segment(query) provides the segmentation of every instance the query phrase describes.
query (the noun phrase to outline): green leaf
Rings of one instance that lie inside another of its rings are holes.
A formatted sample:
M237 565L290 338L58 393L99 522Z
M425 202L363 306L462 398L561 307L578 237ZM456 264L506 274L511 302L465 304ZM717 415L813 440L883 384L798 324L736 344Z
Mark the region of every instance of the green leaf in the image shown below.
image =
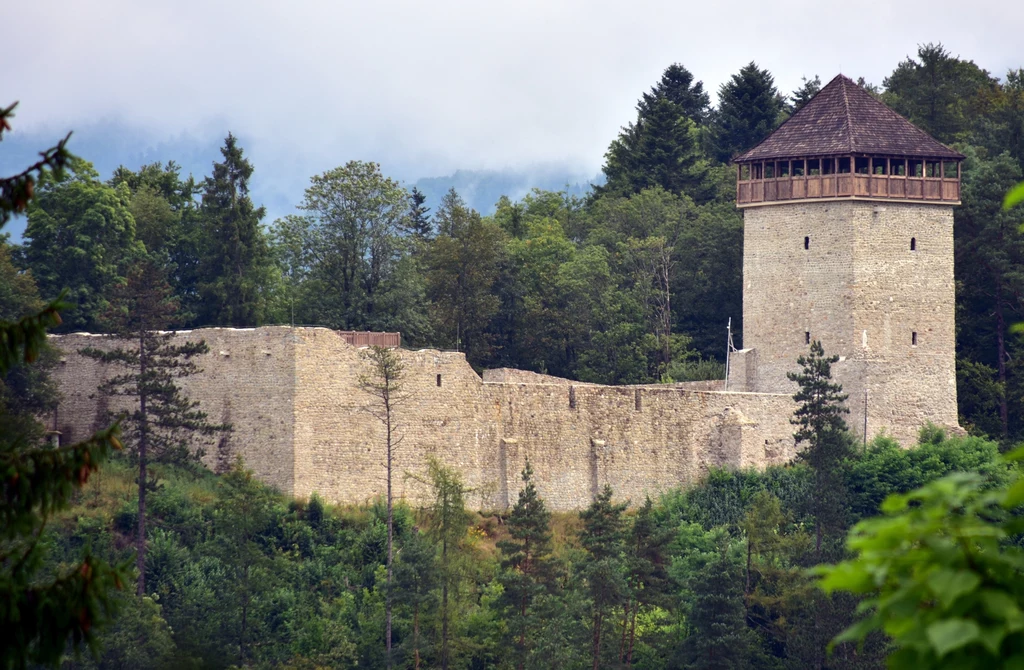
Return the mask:
M985 589L980 594L982 603L987 613L994 618L1005 620L1019 619L1021 616L1021 612L1015 601L1006 593L989 589Z
M1007 210L1016 205L1024 201L1024 182L1017 185L1008 192L1004 200L1003 209Z
M948 619L932 623L927 629L927 637L938 657L941 658L953 651L978 640L981 632L979 626L972 621L961 619Z
M950 608L960 596L969 593L978 587L982 579L975 573L964 570L955 571L948 569L941 569L932 574L928 579L928 585L942 603L943 607Z
M1008 509L1012 509L1018 506L1024 502L1024 478L1021 478L1009 488L1003 501L1003 506Z

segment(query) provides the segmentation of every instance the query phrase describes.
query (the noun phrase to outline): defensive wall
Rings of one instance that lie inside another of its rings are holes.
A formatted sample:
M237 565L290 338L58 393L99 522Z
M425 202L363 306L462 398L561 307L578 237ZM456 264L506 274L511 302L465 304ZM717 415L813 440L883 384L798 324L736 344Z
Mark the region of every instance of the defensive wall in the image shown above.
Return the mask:
M395 449L394 483L398 495L419 503L426 492L422 482L431 456L459 470L473 491L469 500L474 507L502 510L513 504L521 486L520 473L528 458L534 469L537 488L553 509L567 510L585 507L601 487L611 484L617 496L637 503L664 490L694 482L712 467L761 467L790 461L795 453L790 417L795 406L789 393L720 392L722 382L613 387L582 383L516 370L486 371L482 379L458 352L399 350L405 366L404 398L396 408L398 444ZM210 351L197 360L202 373L180 380L185 390L215 422L232 423L234 431L207 447L204 459L209 467L223 470L238 454L263 479L289 494L305 497L315 492L334 502L361 503L385 492L384 426L369 412L375 399L359 388L359 377L371 371L359 348L347 342L343 335L325 328L264 327L253 329L210 328L177 333L179 339L205 341ZM101 335L73 334L52 338L63 354L55 374L64 397L52 422L64 441L80 439L104 423L111 402L95 390L115 369L78 354L83 347L107 348L115 343Z

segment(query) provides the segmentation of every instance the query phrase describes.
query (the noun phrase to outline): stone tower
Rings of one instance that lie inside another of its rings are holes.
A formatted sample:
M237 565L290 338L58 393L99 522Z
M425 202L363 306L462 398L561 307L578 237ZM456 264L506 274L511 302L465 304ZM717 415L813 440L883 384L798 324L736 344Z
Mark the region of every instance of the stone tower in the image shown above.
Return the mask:
M796 385L785 377L812 340L821 340L826 353L841 356L832 371L849 395L849 425L858 433L870 437L883 429L909 447L926 421L954 429L958 426L955 369L953 208L960 200L960 154L939 143L841 74L764 141L735 159L738 168L737 205L744 211L743 350L733 355L728 390L793 393Z

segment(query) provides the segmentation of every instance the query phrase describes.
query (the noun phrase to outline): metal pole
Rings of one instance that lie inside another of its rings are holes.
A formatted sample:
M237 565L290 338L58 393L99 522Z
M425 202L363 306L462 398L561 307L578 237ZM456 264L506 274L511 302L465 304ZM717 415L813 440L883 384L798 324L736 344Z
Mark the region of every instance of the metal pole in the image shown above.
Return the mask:
M732 345L731 330L731 317L729 317L727 325L727 337L725 381L724 390L728 392L730 368L730 357Z

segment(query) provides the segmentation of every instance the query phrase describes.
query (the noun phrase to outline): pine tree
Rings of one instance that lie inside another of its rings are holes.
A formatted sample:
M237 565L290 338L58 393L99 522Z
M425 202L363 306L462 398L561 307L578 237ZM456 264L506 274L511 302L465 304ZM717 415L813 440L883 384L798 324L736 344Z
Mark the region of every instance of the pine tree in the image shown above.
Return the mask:
M842 392L842 386L831 381L831 365L839 360L838 355L826 356L820 341L811 343L809 356L800 356L796 363L802 367L801 373L787 373L787 377L801 387L793 397L798 404L790 423L799 427L794 436L798 447L804 445L797 458L809 465L814 473L814 485L812 501L816 527L816 552L820 558L823 537L827 532L832 540L838 539L845 527L845 464L854 452L844 417L850 410L843 404L848 396Z
M624 556L625 523L622 515L628 505L612 503L613 490L607 484L590 506L579 515L584 525L579 541L587 554L581 571L586 580L587 590L591 600L592 667L596 670L602 665L602 636L605 621L614 610L623 604L626 592Z
M201 440L229 427L209 423L198 402L190 400L182 391L176 380L201 372L193 359L209 351L204 341L175 343L174 334L162 331L177 317L177 304L161 270L151 262L142 261L129 271L126 283L115 290L111 308L106 318L111 338L122 345L114 348L85 348L80 353L105 363L118 366L124 370L100 384L99 392L111 398L133 398L133 407L117 415L125 429L125 438L138 463L138 506L136 543L138 578L137 591L140 596L145 594L146 511L146 494L156 484L147 468L151 462L189 463L203 456Z
M201 211L205 234L206 249L200 265L199 298L199 323L203 325L226 325L238 327L249 327L261 324L264 307L264 295L271 261L267 244L260 222L265 214L264 207L256 208L249 196L249 181L254 171L234 136L229 134L221 151L223 162L214 163L213 174L205 180Z
M551 588L554 577L550 560L551 542L550 515L532 480L533 471L528 460L521 475L524 485L507 520L507 527L510 538L496 543L502 554L501 566L503 570L501 581L504 588L502 601L508 612L517 656L517 667L521 670L529 653L532 642L528 637L532 625L537 625L533 605L538 596Z
M719 105L714 115L714 143L717 159L727 163L737 154L753 147L770 134L778 124L780 115L783 110L783 99L775 87L772 75L751 62L719 88Z
M9 432L0 433L0 481L4 482L0 499L0 627L4 639L0 647L0 668L22 668L30 664L56 665L69 647L77 653L84 645L96 650L96 632L116 613L109 592L121 588L126 578L127 566L114 567L85 550L76 562L55 570L47 559L47 543L39 541L49 516L68 507L73 498L114 449L120 449L117 426L97 433L84 442L56 447L42 445L28 435ZM14 368L35 362L46 342L46 330L62 323L58 311L67 306L59 299L16 321L0 321L0 377L4 377ZM0 178L0 228L15 214L24 212L32 199L37 181L50 171L60 172L68 161L67 138L42 154L40 160L14 176ZM15 105L0 109L0 138L9 129Z

